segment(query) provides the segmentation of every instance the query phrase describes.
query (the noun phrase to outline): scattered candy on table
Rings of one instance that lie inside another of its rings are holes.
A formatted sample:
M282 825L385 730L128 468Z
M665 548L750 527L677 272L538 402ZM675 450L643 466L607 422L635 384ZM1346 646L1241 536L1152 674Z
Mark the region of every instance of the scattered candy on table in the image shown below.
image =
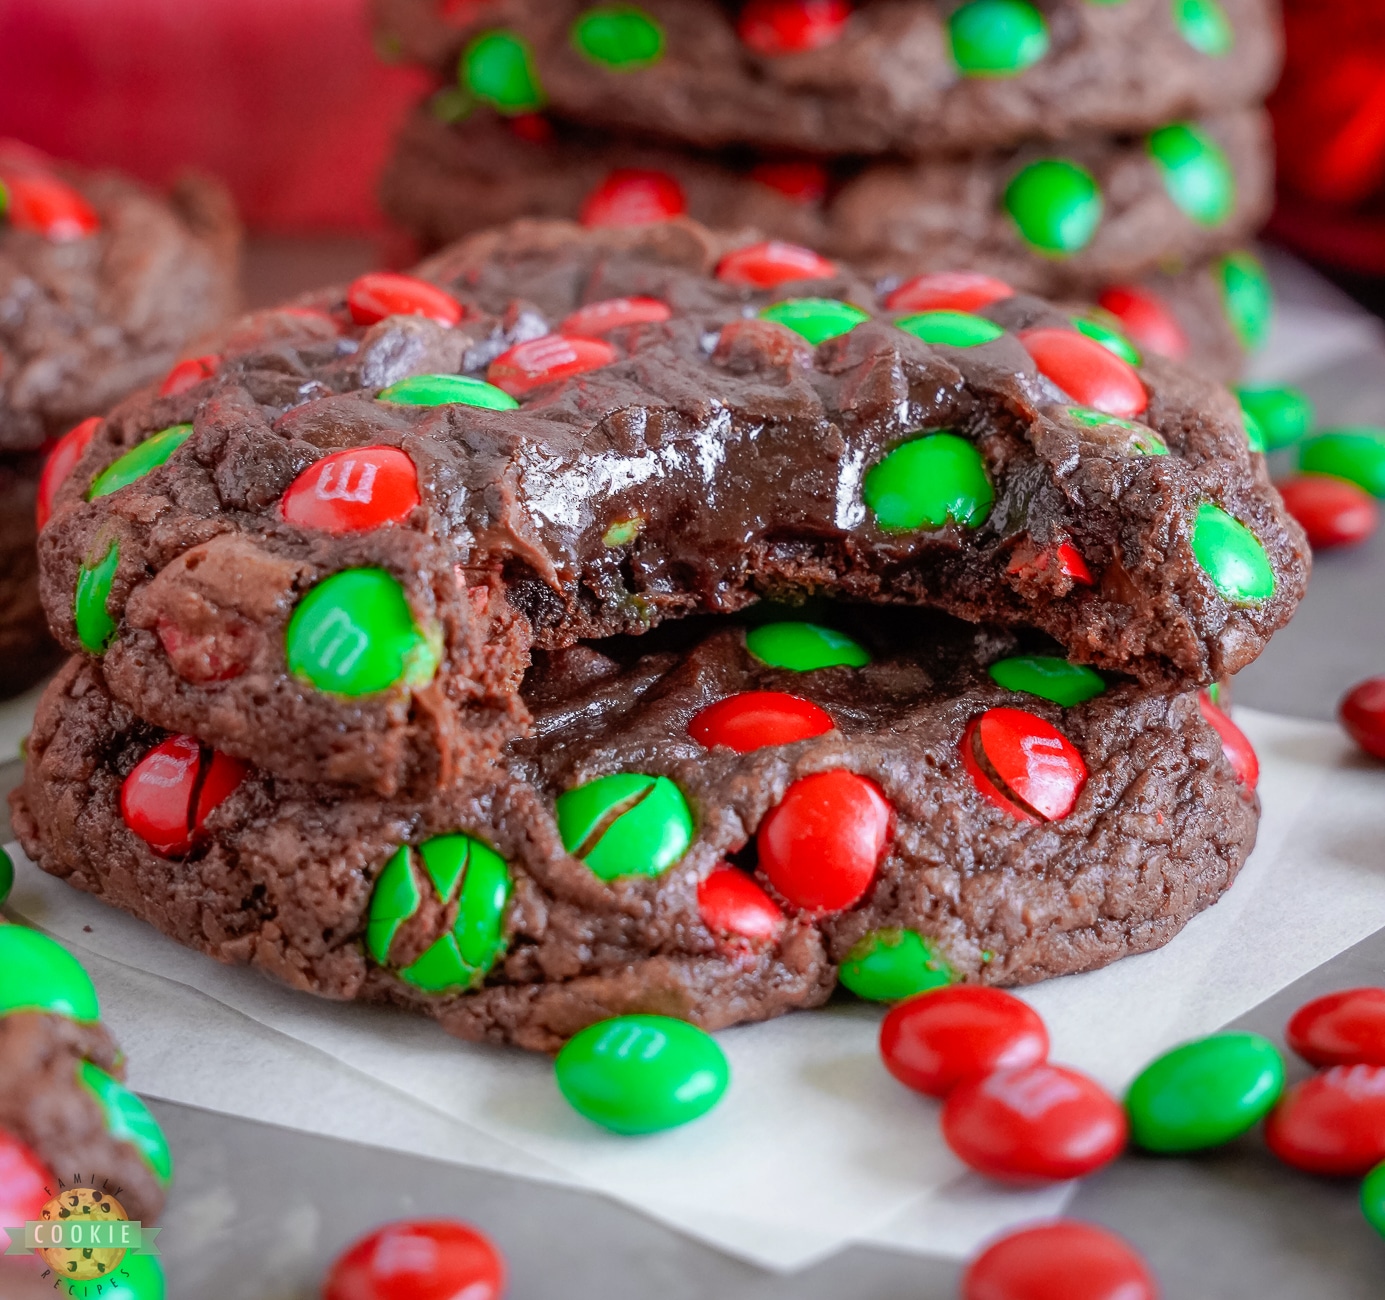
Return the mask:
M1339 707L1339 717L1345 729L1361 748L1374 757L1385 760L1385 676L1369 679L1356 685L1344 698Z
M1287 509L1304 529L1310 544L1315 551L1360 544L1373 536L1379 524L1379 508L1374 497L1350 481L1325 474L1300 474L1277 485Z
M1159 1289L1151 1271L1138 1253L1118 1236L1095 1225L1072 1220L1061 1220L1018 1230L995 1241L970 1263L962 1279L961 1300L1158 1300Z
M506 1289L506 1266L502 1254L484 1234L470 1225L449 1218L396 1222L370 1232L347 1248L332 1265L322 1287L322 1300L500 1300Z
M1385 1159L1385 1066L1356 1064L1335 1066L1291 1087L1269 1117L1265 1134L1268 1148L1285 1163L1309 1173L1340 1176L1362 1175Z
M1296 1012L1286 1026L1286 1040L1290 1048L1310 1064L1319 1067L1354 1064L1385 1065L1385 988L1364 987L1335 992L1308 1002Z

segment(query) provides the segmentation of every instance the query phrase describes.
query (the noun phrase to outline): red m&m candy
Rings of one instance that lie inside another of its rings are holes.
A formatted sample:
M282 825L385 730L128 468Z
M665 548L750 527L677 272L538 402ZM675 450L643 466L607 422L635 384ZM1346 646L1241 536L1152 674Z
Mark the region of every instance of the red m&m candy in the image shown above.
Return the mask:
M589 304L576 310L563 319L558 328L559 333L571 336L592 336L602 334L613 329L635 324L658 323L669 320L672 314L670 307L660 300L647 297L609 299Z
M812 702L783 692L765 691L749 691L727 697L701 710L689 723L689 733L700 743L710 748L717 745L727 746L738 753L746 753L765 746L789 744L826 733L835 727L831 716Z
M751 876L730 866L722 865L713 870L698 886L699 913L706 928L720 938L749 940L754 943L767 943L776 940L784 925L783 913L770 897Z
M488 368L487 380L515 398L520 398L545 385L609 365L618 358L617 350L603 340L563 335L549 335L515 345L495 359Z
M1055 727L1030 712L1011 708L997 708L988 710L966 728L961 748L964 765L984 798L1023 820L1058 820L1070 814L1087 779L1087 769L1080 753Z
M1316 550L1359 544L1369 538L1376 530L1379 520L1379 508L1374 498L1354 483L1325 474L1304 474L1277 484L1286 508L1304 529L1311 546Z
M756 288L769 288L794 281L831 278L838 273L835 264L808 248L779 241L768 241L747 246L726 255L716 269L717 278L733 285Z
M435 285L411 276L384 272L372 272L361 276L350 285L347 295L347 303L353 320L360 325L370 325L394 315L420 315L448 327L454 326L463 318L463 308L453 297Z
M1214 704L1205 691L1199 694L1199 707L1204 719L1217 733L1221 741L1224 754L1234 770L1238 782L1252 792L1257 788L1259 773L1258 757L1248 739L1224 711Z
M961 1300L1158 1300L1159 1288L1143 1259L1121 1238L1097 1226L1066 1219L1023 1229L997 1240L972 1262L962 1279Z
M7 1130L0 1129L0 1254L4 1253L11 1241L5 1230L6 1225L14 1227L39 1219L41 1210L57 1187L56 1179L28 1146Z
M1385 1066L1385 987L1363 987L1336 992L1314 1000L1299 1009L1289 1021L1286 1031L1288 1046L1311 1064L1321 1067L1349 1064L1367 1064Z
M829 182L828 172L822 164L814 161L772 161L756 164L751 171L751 178L795 202L808 205L822 202L826 198Z
M184 360L176 364L170 371L159 388L160 395L167 396L177 395L190 389L216 374L221 360L219 356L212 354Z
M974 313L989 304L1015 296L1011 286L995 278L975 272L957 271L918 275L906 281L887 296L885 303L887 310L916 313L947 310Z
M1100 294L1097 304L1120 320L1122 331L1143 351L1177 360L1185 359L1190 351L1189 341L1182 327L1164 302L1156 294L1137 286L1118 285L1109 287Z
M814 50L832 44L839 38L851 12L850 0L747 0L740 12L737 29L741 41L757 53L771 57Z
M246 764L219 753L205 751L194 737L183 735L170 738L146 754L122 783L120 802L122 817L127 827L157 853L170 858L187 853L204 830L206 819L240 784L249 770Z
M1002 1069L1023 1067L1047 1060L1050 1040L1041 1017L1023 1001L998 989L971 985L957 985L918 995L892 1008L881 1026L880 1049L886 1068L897 1079L915 1091L942 1098L962 1081Z
M1007 573L1034 577L1053 571L1060 573L1080 585L1090 586L1094 584L1094 578L1083 556L1071 542L1065 542L1035 553L1031 545L1022 547L1012 559L1007 567Z
M505 1289L506 1272L503 1258L486 1236L468 1225L453 1220L424 1220L390 1224L358 1240L334 1262L323 1287L323 1300L499 1300Z
M1099 342L1075 330L1044 328L1022 332L1021 339L1042 374L1081 405L1121 418L1134 418L1148 407L1148 393L1135 369Z
M1385 1159L1385 1066L1370 1064L1338 1065L1291 1088L1271 1113L1264 1130L1267 1144L1273 1153L1290 1166L1312 1173L1339 1176L1360 1176Z
M1358 684L1344 698L1339 707L1339 718L1346 731L1366 752L1377 758L1385 759L1385 677L1376 677Z
M767 814L757 833L759 866L776 891L793 907L814 912L841 911L858 901L869 889L888 842L892 808L874 781L844 770L833 770L804 777L790 785L782 802Z
M589 227L628 227L668 221L687 211L686 195L675 178L659 171L635 169L617 169L609 174L583 202L579 216L581 223Z
M417 472L412 460L399 448L375 446L337 452L321 459L300 474L283 494L280 507L285 520L292 524L336 534L368 530L405 519L420 503Z
M89 417L62 435L49 454L42 470L37 487L36 516L37 527L40 531L51 516L52 507L57 491L75 468L102 422L100 417Z
M942 1132L950 1148L964 1163L982 1174L1005 1182L1028 1183L1085 1177L1117 1157L1126 1143L1127 1123L1123 1107L1091 1079L1071 1069L1043 1062L999 1071L961 1082L947 1096L942 1115Z
M54 176L36 171L6 171L2 178L6 200L4 216L16 228L32 231L55 243L70 242L88 237L100 229L100 219L85 198L71 186Z

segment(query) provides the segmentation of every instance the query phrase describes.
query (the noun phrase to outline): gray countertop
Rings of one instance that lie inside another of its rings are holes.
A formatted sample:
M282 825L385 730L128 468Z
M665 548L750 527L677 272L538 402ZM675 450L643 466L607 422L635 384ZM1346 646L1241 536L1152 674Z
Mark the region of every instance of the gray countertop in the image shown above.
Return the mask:
M509 1259L512 1300L844 1300L946 1300L956 1294L956 1266L875 1249L853 1248L793 1277L763 1273L600 1197L232 1118L182 1105L154 1102L178 1159L179 1171L161 1236L172 1300L310 1300L329 1261L353 1236L392 1218L443 1213L472 1221L492 1235ZM1161 1278L1166 1300L1362 1300L1385 1293L1385 1244L1361 1220L1354 1183L1310 1179L1278 1166L1255 1137L1199 1160L1126 1157L1082 1186L1069 1212L1118 1229L1145 1252ZM1319 559L1307 599L1295 621L1236 682L1236 702L1272 711L1328 720L1345 688L1364 677L1385 672L1384 534L1364 548ZM1384 930L1254 1009L1237 1023L1277 1039L1291 1010L1320 991L1385 980ZM1385 354L1361 354L1304 380L1324 423L1385 422ZM250 297L261 301L370 264L369 246L347 243L314 249L307 263L293 245L262 245L251 260ZM0 770L0 787L8 789L18 777L18 764Z

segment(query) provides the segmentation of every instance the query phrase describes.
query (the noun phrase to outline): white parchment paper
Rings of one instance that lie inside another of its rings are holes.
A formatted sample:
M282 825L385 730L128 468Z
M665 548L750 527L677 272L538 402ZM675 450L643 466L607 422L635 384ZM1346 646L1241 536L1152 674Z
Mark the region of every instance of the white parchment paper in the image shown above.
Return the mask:
M1061 1210L1070 1188L1016 1194L970 1176L949 1154L938 1135L936 1105L899 1087L879 1065L875 1043L881 1009L849 1001L718 1035L732 1063L733 1084L719 1109L688 1128L640 1139L619 1139L587 1124L563 1104L544 1058L455 1042L431 1024L387 1010L331 1004L279 988L253 972L222 967L31 868L23 859L11 911L82 951L97 977L108 1019L128 1050L134 1085L150 1094L286 1125L581 1187L611 1196L727 1251L776 1269L798 1269L856 1240L958 1258L1012 1223ZM1360 758L1336 727L1243 711L1237 716L1261 754L1264 813L1258 848L1232 892L1165 948L1092 973L1049 982L1023 993L1048 1020L1057 1058L1119 1089L1155 1053L1224 1023L1385 924L1385 770Z

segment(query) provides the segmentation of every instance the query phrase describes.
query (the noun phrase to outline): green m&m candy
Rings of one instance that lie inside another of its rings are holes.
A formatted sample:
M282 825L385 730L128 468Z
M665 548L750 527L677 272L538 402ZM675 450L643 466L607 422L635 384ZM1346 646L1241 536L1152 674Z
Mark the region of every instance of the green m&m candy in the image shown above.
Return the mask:
M1105 348L1132 366L1139 367L1144 363L1140 353L1124 334L1100 321L1087 317L1076 317L1072 322L1075 328L1081 333L1101 344Z
M751 654L769 667L805 672L834 667L860 668L870 663L870 654L854 639L834 629L807 622L786 621L765 624L750 630L746 635L747 648Z
M529 45L514 33L499 30L484 33L471 42L462 54L459 69L460 82L476 97L502 113L520 114L538 111L544 102Z
M1243 412L1254 419L1264 436L1268 450L1277 450L1298 443L1312 431L1315 420L1312 404L1304 393L1293 387L1269 385L1265 386L1242 386L1235 390Z
M1230 22L1219 0L1170 0L1174 22L1181 35L1194 49L1208 56L1219 57L1229 53L1234 43L1234 33Z
M155 434L120 457L97 476L88 491L87 500L94 500L112 493L135 482L166 462L194 432L191 423L171 427Z
M933 941L910 929L886 928L870 932L854 945L838 970L841 983L860 998L875 1001L897 1001L953 983L956 977L950 965L938 952Z
M815 346L827 340L847 333L869 318L868 313L850 304L833 299L811 298L799 298L772 304L761 310L760 317L787 327L800 335Z
M463 375L436 374L411 376L382 390L377 400L401 405L432 406L459 404L493 410L513 410L519 407L518 401L502 390L484 381Z
M1303 443L1299 456L1300 468L1306 472L1323 474L1350 481L1376 497L1385 497L1385 429L1357 426L1327 431Z
M1053 656L1029 655L1008 657L991 664L988 671L992 679L1004 689L1031 694L1066 707L1072 707L1100 695L1107 689L1105 680L1093 669Z
M583 860L598 878L608 881L629 876L658 876L679 860L691 844L694 829L691 811L679 787L667 778L634 773L617 773L588 782L562 794L555 803L560 838L568 852Z
M44 1012L90 1023L99 1019L99 1007L96 993L89 977L76 958L53 940L35 930L18 925L0 924L0 1015L21 1011Z
M1253 254L1239 250L1223 258L1214 267L1227 316L1240 343L1247 349L1253 351L1263 346L1268 339L1273 318L1274 304L1273 288L1262 264Z
M579 52L593 62L615 70L634 70L657 62L664 53L664 34L660 25L641 9L627 5L603 5L587 10L574 23L571 31L572 43Z
M1133 1143L1147 1150L1162 1153L1184 1153L1222 1145L1248 1131L1270 1111L1284 1090L1285 1067L1277 1048L1267 1039L1253 1033L1229 1032L1209 1036L1179 1046L1151 1063L1131 1084L1125 1099Z
M135 1148L161 1184L165 1186L171 1181L173 1170L172 1155L163 1131L143 1101L131 1090L107 1073L87 1060L78 1065L78 1078L95 1097L103 1112L108 1132L116 1140L126 1142Z
M6 849L0 848L0 906L4 905L12 890L15 876L13 862Z
M917 337L927 344L967 348L994 341L1004 335L1004 329L986 318L965 312L948 310L939 310L910 315L895 322L896 327Z
M968 76L1007 76L1019 73L1042 59L1049 49L1050 40L1047 24L1042 14L1026 0L969 0L953 12L948 23L952 55L959 69Z
M285 642L290 672L324 692L354 698L402 685L421 686L433 678L441 658L440 646L416 626L403 589L394 577L381 569L365 568L341 571L319 583L300 601L289 622Z
M627 1135L647 1134L676 1127L705 1115L722 1098L729 1081L729 1065L720 1047L706 1032L687 1022L659 1015L628 1015L601 1021L582 1030L566 1043L555 1058L555 1075L559 1090L571 1106L586 1118L614 1132Z
M1099 186L1090 172L1076 163L1063 159L1044 159L1028 165L1013 177L1004 193L1004 204L1024 240L1039 252L1058 257L1071 255L1086 247L1094 237L1102 217L1103 201Z
M368 916L366 947L370 956L378 965L389 966L389 953L400 927L417 912L424 898L415 867L415 854L439 904L445 909L456 902L456 918L449 930L436 939L418 958L397 972L402 980L428 993L456 993L479 985L508 946L504 931L505 914L513 891L513 878L509 866L488 844L465 834L448 834L426 840L414 850L404 845L393 855L377 881Z
M84 564L79 570L75 587L74 616L78 638L83 648L90 654L98 655L104 652L116 634L117 626L108 609L108 603L119 560L119 546L113 542L102 559L94 563Z
M1163 127L1151 134L1148 140L1149 153L1159 168L1167 191L1179 209L1200 225L1215 226L1227 220L1234 210L1236 193L1235 176L1225 153L1204 131L1190 124L1178 123Z
M1089 427L1114 426L1127 430L1130 434L1129 449L1138 455L1151 456L1160 456L1169 454L1167 446L1148 426L1089 408L1073 406L1066 408L1067 414L1074 421Z
M1195 557L1221 595L1233 604L1247 604L1270 598L1275 591L1275 577L1264 548L1249 528L1215 504L1205 501L1198 508L1193 531L1192 546Z
M896 447L866 473L863 488L864 500L882 530L892 532L942 528L950 522L973 528L984 523L995 498L983 458L973 443L946 432L927 435Z
M1363 1214L1372 1228L1381 1236L1385 1238L1385 1162L1371 1170L1363 1181L1360 1194L1360 1203Z

